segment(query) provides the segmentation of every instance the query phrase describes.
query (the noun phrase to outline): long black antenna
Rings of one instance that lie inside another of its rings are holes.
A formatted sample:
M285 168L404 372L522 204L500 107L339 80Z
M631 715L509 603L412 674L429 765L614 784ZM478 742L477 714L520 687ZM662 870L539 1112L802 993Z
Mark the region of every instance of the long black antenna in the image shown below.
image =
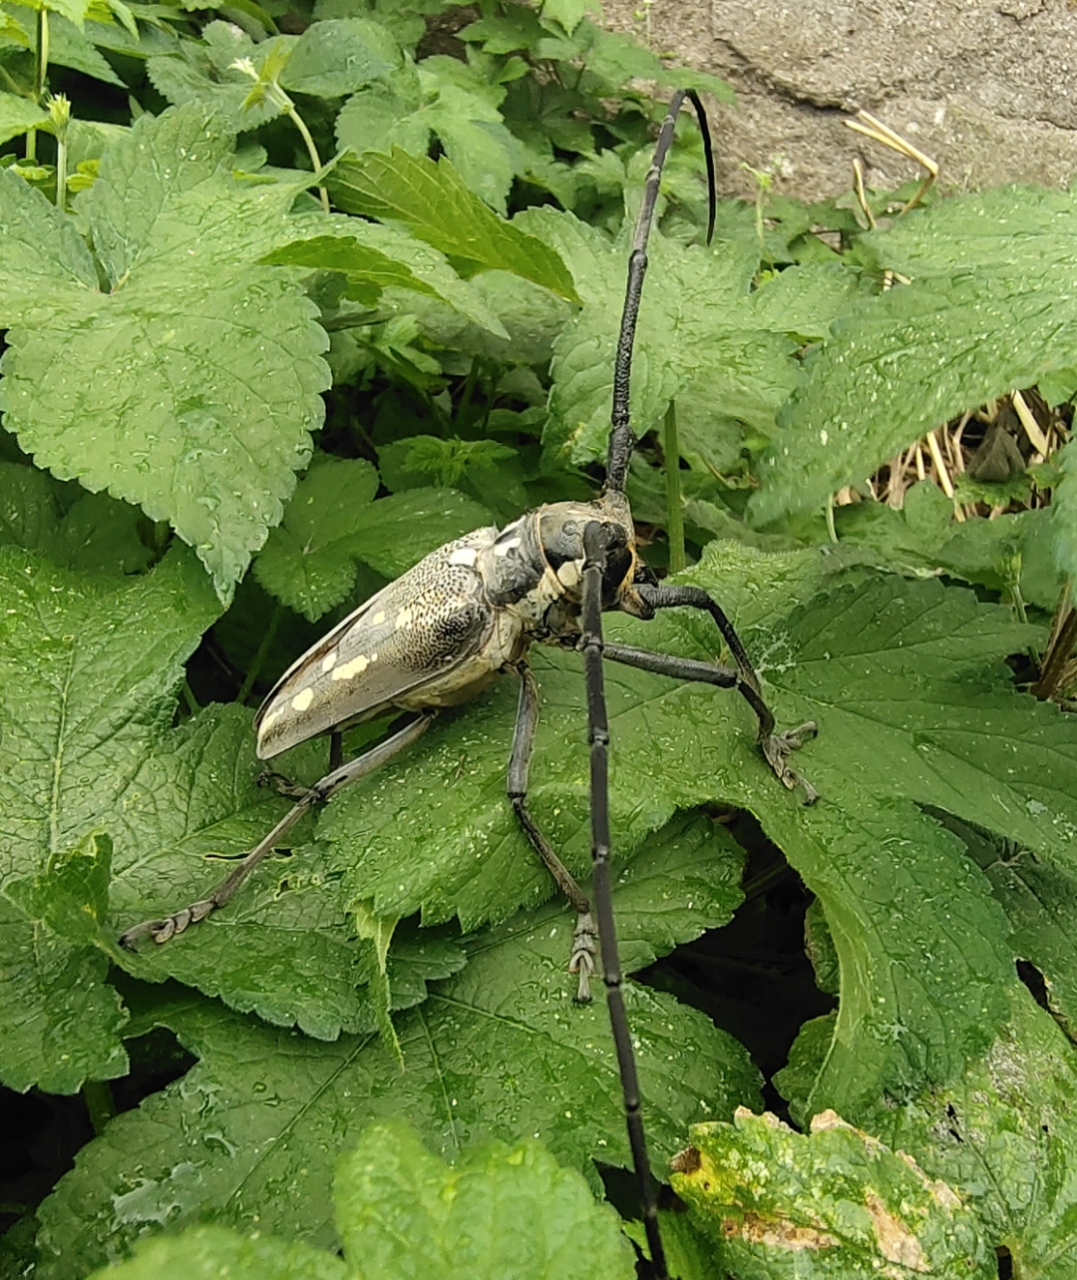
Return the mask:
M660 186L661 173L674 135L676 120L686 97L690 100L697 116L703 139L709 190L708 245L713 234L716 212L716 192L714 164L709 128L701 100L695 90L678 90L671 100L668 112L662 124L651 165L646 178L642 200L636 223L628 271L626 293L615 360L613 385L612 426L609 444L605 490L623 493L630 459L636 440L630 424L629 391L631 365L635 332L644 280L648 263L646 249Z
M598 926L602 971L607 993L607 1004L622 1085L625 1119L643 1213L643 1221L651 1259L653 1280L669 1280L659 1226L656 1185L650 1170L645 1137L637 1072L630 1030L623 998L622 981L611 894L608 758L609 735L603 671L602 582L608 538L608 526L594 520L585 526L583 537L584 553L580 645L584 658L589 729L592 833L593 899Z

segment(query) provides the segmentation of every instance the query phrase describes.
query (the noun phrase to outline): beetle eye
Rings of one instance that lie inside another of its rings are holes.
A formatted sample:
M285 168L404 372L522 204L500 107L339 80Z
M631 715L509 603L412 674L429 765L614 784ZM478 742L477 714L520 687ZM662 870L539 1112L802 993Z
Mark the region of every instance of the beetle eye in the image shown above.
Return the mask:
M611 603L633 570L633 556L631 551L625 544L607 551L605 571L603 577L603 594L605 603Z

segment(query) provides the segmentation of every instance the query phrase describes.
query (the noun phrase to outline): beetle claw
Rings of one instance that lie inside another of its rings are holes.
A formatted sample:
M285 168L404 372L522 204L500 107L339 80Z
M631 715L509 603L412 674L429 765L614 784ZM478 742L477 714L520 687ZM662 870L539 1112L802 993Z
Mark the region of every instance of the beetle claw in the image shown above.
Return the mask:
M573 940L573 947L569 965L569 972L577 974L579 979L577 993L574 999L576 1003L583 1004L590 1003L592 999L589 980L595 971L595 957L597 950L598 932L592 915L588 912L579 914Z
M761 747L766 760L780 781L791 791L801 786L805 794L804 805L811 805L819 798L816 790L806 779L790 766L787 760L788 755L816 736L818 729L815 722L808 721L795 728L776 734L772 734L762 740Z

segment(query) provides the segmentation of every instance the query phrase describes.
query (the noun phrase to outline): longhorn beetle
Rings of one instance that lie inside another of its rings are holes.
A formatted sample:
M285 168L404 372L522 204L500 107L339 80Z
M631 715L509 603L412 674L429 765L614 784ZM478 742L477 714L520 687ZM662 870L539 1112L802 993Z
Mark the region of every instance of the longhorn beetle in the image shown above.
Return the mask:
M817 798L813 788L788 763L787 756L817 732L813 722L779 734L745 649L723 610L699 587L661 584L639 557L625 483L635 439L629 415L629 381L634 335L647 263L646 249L664 164L684 99L691 99L703 136L710 192L709 243L715 219L714 167L706 118L698 96L692 90L675 92L660 130L634 232L614 371L612 421L604 488L594 502L559 502L530 511L503 529L481 528L433 552L350 614L286 671L256 713L257 753L264 760L328 730L337 755L340 730L395 708L418 713L406 726L351 762L339 764L299 796L293 808L209 896L162 920L149 920L124 932L119 942L129 947L148 935L161 944L224 905L309 808L374 770L422 735L440 708L465 702L503 673L516 673L521 684L507 777L507 794L525 833L578 915L568 970L578 975L577 1001L587 1002L598 943L621 1079L627 1127L655 1280L668 1276L658 1225L656 1193L648 1164L635 1063L622 993L609 878L608 727L603 677L605 659L678 679L737 689L758 719L758 741L764 758L785 787L803 787L806 804ZM527 658L534 641L580 651L584 659L591 767L593 902L565 867L536 824L527 806L527 781L539 708L537 686ZM602 612L616 609L642 619L676 606L709 612L735 659L736 669L602 641Z

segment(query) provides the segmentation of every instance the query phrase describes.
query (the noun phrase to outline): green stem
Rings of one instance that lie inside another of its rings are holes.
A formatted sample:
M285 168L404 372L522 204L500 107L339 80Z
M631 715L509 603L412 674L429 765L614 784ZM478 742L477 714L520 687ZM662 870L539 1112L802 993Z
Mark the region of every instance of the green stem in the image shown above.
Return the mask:
M82 1087L82 1094L95 1135L100 1136L109 1120L116 1116L116 1109L108 1081L94 1081L86 1080Z
M36 54L34 89L34 101L40 107L43 101L49 51L49 28L47 10L43 7L37 11ZM25 158L29 161L37 161L36 146L37 129L33 128L26 132Z
M834 516L834 497L832 493L827 497L826 516L826 520L829 537L831 542L836 545L839 540L836 531Z
M201 709L195 697L188 681L185 678L181 685L181 693L188 712L192 717L198 714Z
M57 132L56 185L56 207L61 210L65 209L66 203L66 184L67 180L66 155L66 129Z
M258 677L275 637L283 612L281 604L276 603L268 625L253 659L247 674L236 697L236 701L241 704L245 703Z
M45 84L49 53L49 34L48 11L43 7L37 11L37 56L35 74L35 101L41 106L44 96Z
M299 131L304 140L315 172L323 167L315 144L312 135L290 99L289 98L285 110ZM330 208L327 190L323 185L318 187L323 208L326 214L330 214Z
M686 562L680 468L680 454L676 419L675 402L671 400L665 415L663 448L665 457L666 485L670 571L677 574L686 568Z

